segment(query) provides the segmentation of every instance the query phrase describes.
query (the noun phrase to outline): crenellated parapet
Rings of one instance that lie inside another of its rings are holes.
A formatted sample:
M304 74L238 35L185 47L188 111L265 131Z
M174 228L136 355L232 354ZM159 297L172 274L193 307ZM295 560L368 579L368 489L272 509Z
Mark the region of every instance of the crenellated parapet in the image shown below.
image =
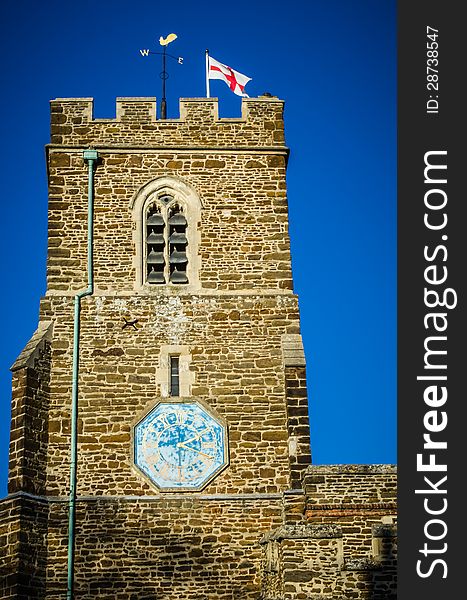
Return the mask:
M156 119L156 98L116 98L116 119L94 119L93 114L93 98L62 98L51 100L51 144L74 146L135 146L175 148L227 148L232 146L249 148L254 147L270 147L275 148L284 146L283 101L275 97L261 96L257 98L243 98L241 118L219 118L217 98L181 98L179 106L179 119Z

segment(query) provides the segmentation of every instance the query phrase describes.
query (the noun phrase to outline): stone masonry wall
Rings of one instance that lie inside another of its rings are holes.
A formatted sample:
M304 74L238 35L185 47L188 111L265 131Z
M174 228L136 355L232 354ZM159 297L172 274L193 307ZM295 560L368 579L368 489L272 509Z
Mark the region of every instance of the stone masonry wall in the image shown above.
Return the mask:
M48 442L49 393L50 373L50 322L44 321L40 326L13 366L11 423L10 436L9 471L8 490L10 494L20 491L36 494L44 494L46 487L46 473Z
M51 104L51 143L48 147L49 208L48 293L70 293L86 285L87 205L88 172L82 156L83 149L92 146L98 150L100 159L95 175L95 288L116 293L135 289L137 274L136 222L131 207L136 193L150 181L169 176L190 186L199 197L202 207L200 227L199 267L201 288L231 290L264 288L286 290L292 288L288 230L285 170L288 151L284 144L282 111L284 102L273 98L242 99L243 119L217 119L217 99L185 99L181 101L181 119L155 121L155 102L151 99L118 99L116 120L92 120L92 99L54 100Z
M8 489L10 496L0 501L0 598L7 600L23 598L38 600L45 597L45 582L46 538L48 507L46 500L36 501L32 494L45 494L48 444L48 418L49 400L51 323L43 321L12 367L12 399Z
M142 186L159 177L168 176L181 180L195 190L202 204L199 249L199 276L202 288L223 290L260 289L288 290L292 288L285 180L285 155L276 153L234 152L190 152L121 150L99 149L100 161L95 173L94 270L96 289L113 293L134 290L137 280L136 222L131 207L134 196ZM86 286L87 218L87 168L83 161L81 149L50 147L49 152L49 243L47 269L48 293L71 293Z
M45 599L46 579L46 542L48 507L45 501L37 501L26 495L16 494L4 499L0 500L0 599L5 600L41 600Z
M348 585L353 581L365 580L367 588L371 589L376 598L395 598L396 565L396 551L395 542L397 519L397 472L394 465L333 465L317 467L313 466L307 468L304 479L304 487L306 494L305 517L309 523L337 523L341 529L343 538L343 565Z
M79 494L152 494L157 492L132 465L132 427L161 397L163 391L158 378L164 346L182 345L190 355L191 397L205 401L225 419L229 428L230 466L207 487L208 493L271 493L290 486L288 417L285 393L286 379L282 354L282 334L300 334L297 300L291 291L292 286L285 175L287 153L283 133L283 102L275 98L262 97L243 100L241 119L217 119L217 99L182 99L179 120L156 121L154 99L117 99L117 119L93 120L91 99L54 100L51 104L52 126L48 157L49 185L49 240L47 297L42 301L41 319L54 321L49 429L48 494L62 495L68 487L69 417L71 379L73 295L86 285L87 247L87 198L88 170L82 155L83 147L95 146L100 156L95 174L94 251L94 296L83 301L81 319L79 463ZM197 227L199 239L198 256L190 258L199 265L199 287L141 286L138 280L138 218L133 208L139 192L160 177L188 186L198 196L202 210ZM122 329L124 320L138 319L136 329ZM292 448L297 463L297 448Z
M151 494L157 492L132 465L132 428L146 410L161 398L161 390L157 377L161 347L165 344L186 344L191 352L192 397L204 400L226 420L229 430L230 466L205 489L210 493L255 492L268 493L289 488L289 453L282 350L282 332L297 333L298 309L295 296L208 296L189 295L170 297L93 297L83 301L81 321L81 365L80 372L78 493L83 494ZM52 296L42 301L43 319L55 318L50 389L49 428L49 447L47 485L48 494L64 495L68 488L73 310L73 298ZM122 328L125 319L138 319L137 328Z
M231 147L238 150L244 147L279 147L284 145L283 101L276 98L263 96L258 98L242 98L242 119L218 119L218 98L185 98L180 100L180 119L156 120L156 98L117 98L116 119L93 119L93 98L56 99L51 101L51 144L74 146L116 146L141 145L146 149L152 147L164 148L182 147L186 148Z
M303 472L311 463L310 434L308 412L308 399L306 383L306 372L305 367L294 367L288 366L285 371L289 441L290 471L291 469L291 486L293 489L300 488Z
M307 497L307 516L324 517L334 514L342 514L343 511L357 509L363 506L367 509L375 508L393 511L395 507L395 493L397 481L397 473L394 465L368 465L342 465L312 466L307 469L304 478L304 487Z
M280 498L242 498L176 497L146 499L109 498L84 500L79 501L77 517L76 595L80 600L128 600L134 598L140 600L176 600L188 598L208 600L252 600L258 598L261 590L261 550L259 539L267 530L280 524L282 511ZM49 523L47 600L62 600L66 582L66 503L52 503Z
M302 499L302 519L297 519L297 510L289 516L286 505L285 524L263 537L264 600L295 600L312 598L316 600L352 599L359 600L395 600L397 592L396 578L396 468L391 465L333 465L308 467L304 475L304 495ZM297 496L290 506L294 509L301 501Z
M19 539L21 526L20 513L20 507L18 501L10 498L0 500L0 597L6 600L12 600L17 598L18 586L18 576L20 560L19 547Z

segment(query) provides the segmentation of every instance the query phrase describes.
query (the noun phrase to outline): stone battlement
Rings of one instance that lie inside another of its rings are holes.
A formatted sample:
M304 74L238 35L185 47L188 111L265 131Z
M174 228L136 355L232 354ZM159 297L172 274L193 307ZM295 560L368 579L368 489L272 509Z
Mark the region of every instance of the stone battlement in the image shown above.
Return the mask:
M156 120L156 98L116 98L116 119L93 119L93 98L60 98L51 100L51 144L74 146L132 146L184 148L243 147L249 148L254 147L284 147L283 101L275 97L261 96L257 98L242 98L242 116L238 118L219 118L217 98L180 98L180 117L176 119Z

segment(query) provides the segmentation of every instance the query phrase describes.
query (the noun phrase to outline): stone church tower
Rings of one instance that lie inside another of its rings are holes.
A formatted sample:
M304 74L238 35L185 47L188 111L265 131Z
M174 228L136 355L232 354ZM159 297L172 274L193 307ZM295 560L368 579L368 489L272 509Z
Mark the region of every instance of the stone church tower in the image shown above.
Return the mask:
M60 99L51 101L51 143L46 147L49 188L49 236L46 295L41 302L39 328L14 365L9 484L9 496L0 502L0 598L66 599L70 530L72 534L74 597L82 599L143 600L270 600L312 598L394 598L395 469L388 465L311 467L305 367L297 301L292 285L285 174L288 154L284 139L283 102L270 96L242 100L242 118L218 119L217 98L181 99L179 119L157 121L154 98L118 98L116 119L94 119L92 99ZM69 528L70 510L75 517Z

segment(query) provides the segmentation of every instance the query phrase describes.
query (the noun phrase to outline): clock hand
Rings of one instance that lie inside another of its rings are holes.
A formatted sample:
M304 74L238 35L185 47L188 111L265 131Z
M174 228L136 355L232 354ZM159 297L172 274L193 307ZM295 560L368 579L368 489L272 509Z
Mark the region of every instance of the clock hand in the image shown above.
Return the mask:
M179 434L179 441L177 444L178 451L178 455L179 471L181 467L181 461L182 463L181 456L181 448L180 443L181 445L180 436L180 431Z
M209 428L206 428L195 436L189 439L184 441L185 444L190 443L190 442L199 440L202 435L208 431L209 431Z
M213 460L213 457L210 455L194 448L186 445L186 443L182 442L178 442L177 447L180 448L182 447L190 450L208 458L212 460Z

